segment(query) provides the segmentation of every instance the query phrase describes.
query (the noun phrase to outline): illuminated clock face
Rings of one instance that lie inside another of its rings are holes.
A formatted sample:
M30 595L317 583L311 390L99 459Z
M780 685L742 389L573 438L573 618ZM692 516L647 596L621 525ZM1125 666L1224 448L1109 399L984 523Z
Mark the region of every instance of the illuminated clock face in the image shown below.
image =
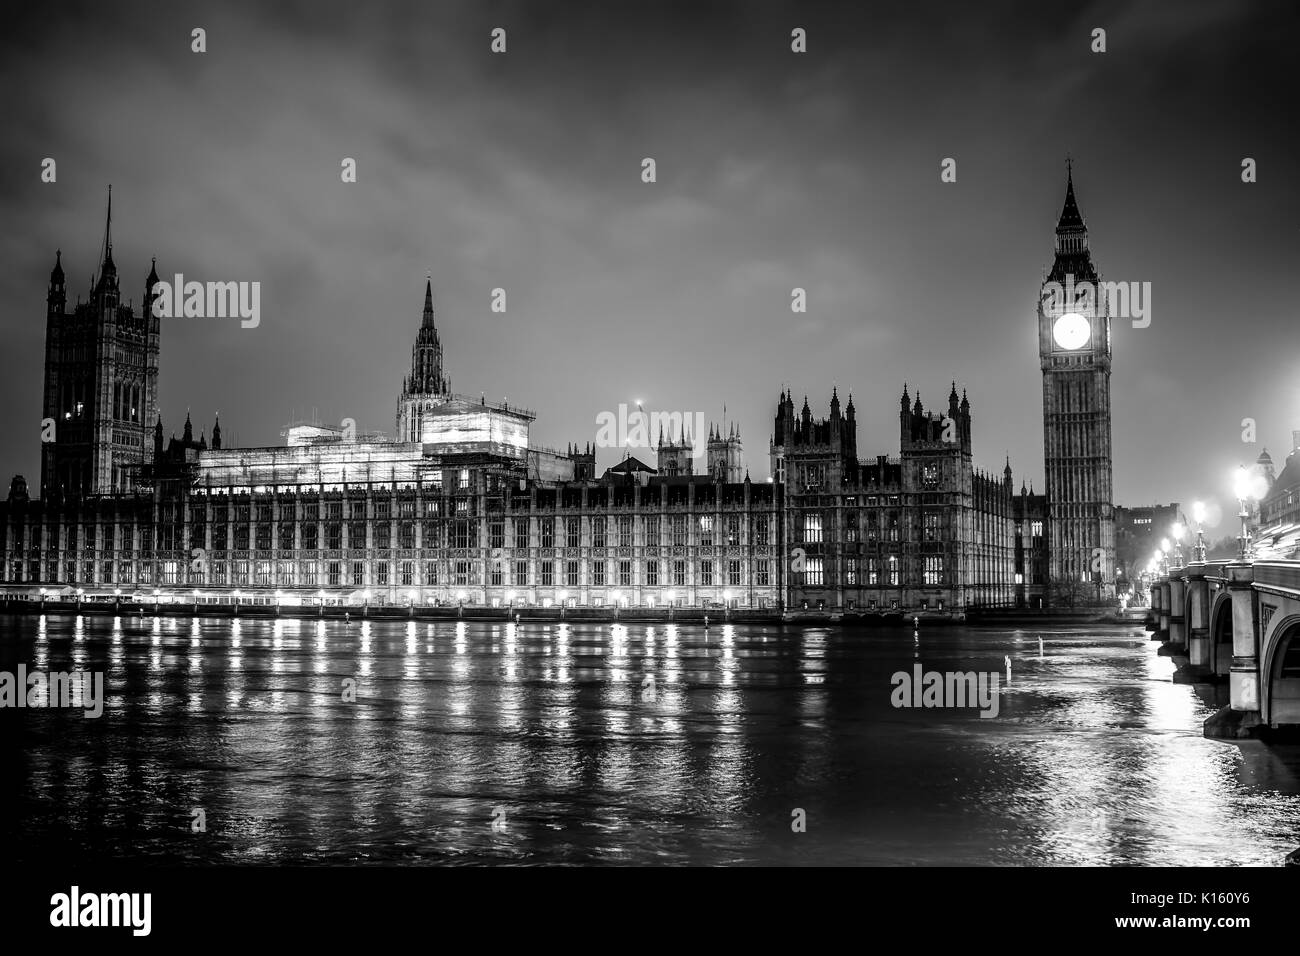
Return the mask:
M1083 316L1077 313L1066 313L1058 318L1053 327L1053 336L1058 347L1067 350L1073 350L1081 348L1088 342L1090 335L1090 326L1088 320Z

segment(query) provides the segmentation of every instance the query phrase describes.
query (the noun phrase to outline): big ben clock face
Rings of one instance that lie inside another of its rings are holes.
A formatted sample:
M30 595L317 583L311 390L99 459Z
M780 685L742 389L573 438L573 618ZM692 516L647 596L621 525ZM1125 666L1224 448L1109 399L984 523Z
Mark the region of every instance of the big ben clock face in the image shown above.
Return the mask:
M1071 312L1064 314L1057 319L1053 327L1053 338L1058 347L1065 350L1076 350L1087 344L1090 336L1090 325L1087 319L1080 314Z

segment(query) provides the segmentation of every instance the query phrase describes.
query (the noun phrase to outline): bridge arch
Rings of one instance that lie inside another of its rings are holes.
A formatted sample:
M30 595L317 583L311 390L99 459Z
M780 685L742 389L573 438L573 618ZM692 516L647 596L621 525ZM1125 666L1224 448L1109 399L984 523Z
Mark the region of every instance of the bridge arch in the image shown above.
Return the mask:
M1212 674L1226 677L1229 673L1233 654L1233 615L1231 598L1227 589L1221 589L1214 601L1210 617L1209 652L1207 666Z
M1293 613L1273 623L1266 638L1261 673L1265 678L1261 692L1261 717L1272 726L1289 725L1300 725L1300 613Z

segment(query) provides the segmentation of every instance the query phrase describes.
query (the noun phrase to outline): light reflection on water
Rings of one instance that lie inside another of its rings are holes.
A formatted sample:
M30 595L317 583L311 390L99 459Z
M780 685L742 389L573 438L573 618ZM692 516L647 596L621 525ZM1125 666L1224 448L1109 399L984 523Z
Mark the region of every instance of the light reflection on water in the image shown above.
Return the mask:
M49 617L0 619L0 668L104 669L107 712L97 721L64 711L2 710L7 814L0 833L19 859L50 848L129 860L244 862L608 862L905 864L1276 864L1300 842L1300 749L1204 740L1200 723L1215 709L1187 685L1171 683L1172 664L1136 629L858 631L734 626L430 623ZM968 711L892 709L890 675L919 661L927 670L1002 670L1008 654L1014 671L993 720ZM206 810L208 833L189 833L195 807ZM796 810L806 812L807 832L791 831ZM505 811L505 830L490 826L497 808Z

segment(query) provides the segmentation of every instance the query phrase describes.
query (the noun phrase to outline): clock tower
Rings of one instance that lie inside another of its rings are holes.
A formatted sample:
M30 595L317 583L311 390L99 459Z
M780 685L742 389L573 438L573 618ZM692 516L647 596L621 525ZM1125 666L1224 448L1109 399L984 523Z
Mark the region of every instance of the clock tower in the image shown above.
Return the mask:
M1044 439L1050 566L1050 579L1054 588L1070 587L1075 595L1105 599L1115 596L1115 536L1112 503L1112 442L1110 388L1111 358L1110 318L1097 271L1091 259L1086 227L1076 202L1071 172L1067 172L1067 196L1056 228L1055 259L1042 288L1038 312L1039 355L1043 378Z

